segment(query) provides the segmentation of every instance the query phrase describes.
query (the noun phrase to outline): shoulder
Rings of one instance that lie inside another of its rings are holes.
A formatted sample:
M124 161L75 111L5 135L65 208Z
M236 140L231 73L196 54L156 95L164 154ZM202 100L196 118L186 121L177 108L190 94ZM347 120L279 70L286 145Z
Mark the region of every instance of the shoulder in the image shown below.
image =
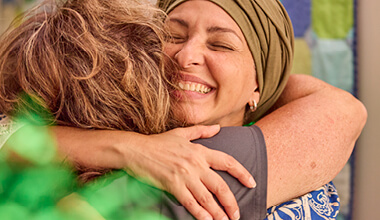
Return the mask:
M258 126L253 125L248 127L239 126L231 127L223 127L218 134L211 138L205 139L200 139L193 142L199 143L208 147L212 149L221 150L228 148L231 152L231 148L241 152L245 149L254 149L259 146L265 146L265 142L263 134L261 130Z

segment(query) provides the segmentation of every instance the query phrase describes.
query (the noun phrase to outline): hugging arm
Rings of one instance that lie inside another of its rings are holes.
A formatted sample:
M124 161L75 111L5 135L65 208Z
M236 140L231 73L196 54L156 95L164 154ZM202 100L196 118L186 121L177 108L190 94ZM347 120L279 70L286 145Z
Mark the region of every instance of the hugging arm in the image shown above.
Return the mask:
M256 123L262 130L267 144L268 164L268 184L267 207L278 204L306 193L330 181L341 169L351 154L354 144L366 121L366 110L360 102L349 94L314 78L306 76L294 75L290 79L285 91L276 105L275 110ZM127 167L137 175L148 176L153 175L151 182L162 182L166 188L174 187L179 174L186 175L187 169L180 169L178 173L172 172L168 169L155 173L155 166L151 163L157 160L156 154L166 153L165 149L169 149L174 154L183 155L196 172L204 173L199 175L209 174L211 166L218 170L228 170L248 186L249 175L244 173L243 169L229 157L223 154L216 156L214 151L198 145L190 144L190 140L203 137L209 137L216 133L218 129L200 126L190 128L179 128L164 134L148 136L121 131L93 131L64 127L53 127L61 154L68 159L92 167L102 167L118 169ZM195 202L194 198L190 199L178 190L169 191L195 216L199 218L206 216L205 209L213 216L222 216L221 211L215 205L215 201L205 197L200 197L204 203L212 204L203 209ZM216 193L225 192L225 183L219 179L208 184ZM218 196L219 200L224 198L231 207L237 207L235 200L226 200L230 197ZM166 162L174 166L181 165L181 160L174 159ZM195 145L197 150L190 154L185 153ZM192 189L201 192L206 189L202 186ZM160 153L156 146L160 146L164 151ZM167 138L172 139L169 143ZM188 182L182 185L187 186ZM146 163L142 161L151 161Z
M211 148L223 151L233 156L250 171L255 178L258 186L254 189L249 189L241 186L236 180L224 172L218 172L229 185L236 198L241 211L241 219L264 219L266 208L277 205L303 195L318 188L332 180L343 167L350 156L355 143L365 123L367 114L363 105L350 94L327 84L315 78L303 75L292 75L283 94L273 108L272 112L257 122L255 126L248 128L237 127L223 128L219 134L209 139L204 139L197 142ZM266 159L265 149L268 155Z
M290 79L284 92L274 107L275 110L256 123L262 130L266 141L268 158L268 196L267 207L279 204L309 192L331 181L345 165L351 154L355 143L366 122L367 112L361 102L348 93L307 75L291 75Z
M85 130L60 126L52 128L56 136L60 153L69 161L73 161L87 167L96 167L116 169L125 169L130 174L172 194L196 219L203 219L211 215L213 219L221 219L226 215L211 195L211 191L224 207L230 219L237 219L239 215L238 206L233 194L226 183L214 170L221 170L225 171L240 181L239 186L251 188L255 183L249 172L231 156L220 151L209 149L199 144L191 143L191 139L208 138L219 132L219 126L195 126L187 128L179 128L157 135L144 135L132 132L114 131Z
M224 171L216 171L228 184L238 203L241 213L240 219L244 219L261 220L265 218L266 214L267 184L267 161L265 141L261 129L254 125L249 127L223 127L218 134L208 139L199 139L193 142L207 147L211 149L221 151L236 158L255 178L257 185L254 189L245 187L236 179ZM172 219L182 219L180 220L192 219L191 215L186 210L184 207L178 205L172 200L164 196L165 205L162 212Z

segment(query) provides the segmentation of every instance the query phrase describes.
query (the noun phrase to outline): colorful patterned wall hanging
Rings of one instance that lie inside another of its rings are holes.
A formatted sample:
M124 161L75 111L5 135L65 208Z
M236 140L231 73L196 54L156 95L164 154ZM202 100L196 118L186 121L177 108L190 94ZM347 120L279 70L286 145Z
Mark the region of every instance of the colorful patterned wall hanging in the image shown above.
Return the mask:
M300 74L307 74L312 75L332 85L347 91L355 95L356 91L355 78L356 80L355 43L355 0L281 0L288 12L293 24L296 38L295 43L295 60L293 69L293 73ZM354 157L353 155L342 171L333 181L336 186L340 197L341 205L340 213L337 219L342 220L346 220L351 219L352 202L353 174Z

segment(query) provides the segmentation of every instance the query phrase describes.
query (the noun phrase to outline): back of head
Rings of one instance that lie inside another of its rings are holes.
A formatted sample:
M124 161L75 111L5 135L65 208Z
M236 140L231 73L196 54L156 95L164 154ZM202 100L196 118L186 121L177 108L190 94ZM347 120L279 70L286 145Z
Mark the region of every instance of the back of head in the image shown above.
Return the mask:
M165 59L162 49L164 34L162 27L163 13L153 7L138 0L69 0L61 2L45 2L14 22L13 26L0 38L0 112L13 116L20 111L39 111L21 98L20 94L25 93L41 106L50 111L55 119L47 122L86 128L113 129L131 130L146 133L158 133L164 131L172 122L169 91L171 86L164 70L170 65L162 65Z

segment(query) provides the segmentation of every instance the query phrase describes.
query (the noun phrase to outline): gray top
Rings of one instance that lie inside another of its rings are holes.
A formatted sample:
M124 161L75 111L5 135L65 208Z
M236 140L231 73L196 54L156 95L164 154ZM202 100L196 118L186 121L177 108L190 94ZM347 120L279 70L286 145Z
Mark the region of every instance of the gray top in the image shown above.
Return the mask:
M225 172L217 171L227 183L235 196L239 206L242 220L250 219L255 220L264 219L266 215L267 177L267 162L266 147L263 135L260 129L256 126L248 127L228 127L222 128L220 132L214 137L207 139L202 139L193 141L209 148L225 152L239 161L253 176L257 184L256 188L250 189L244 186L237 180ZM162 213L172 219L185 220L194 218L186 210L185 208L174 202L168 196L164 196L164 202L160 204L157 208ZM16 123L12 121L4 115L0 114L0 149L9 137L19 129L23 125L20 123ZM92 194L95 198L110 189L117 187L119 195L127 196L126 187L130 181L126 176L123 178L119 178L112 183L97 192ZM152 196L152 189L147 190L146 187L141 190L141 200L148 199Z
M193 142L201 144L212 149L223 151L232 156L242 164L253 176L257 184L256 188L250 189L244 186L236 179L227 173L222 171L215 171L226 181L236 198L240 208L241 220L263 220L266 216L267 181L267 160L265 140L259 127L254 125L249 127L228 127L222 128L220 132L215 136L211 138L198 140ZM185 208L179 205L166 197L165 201L167 205L162 207L162 208L165 215L172 219L186 220L187 219L193 219L191 215L187 212Z

